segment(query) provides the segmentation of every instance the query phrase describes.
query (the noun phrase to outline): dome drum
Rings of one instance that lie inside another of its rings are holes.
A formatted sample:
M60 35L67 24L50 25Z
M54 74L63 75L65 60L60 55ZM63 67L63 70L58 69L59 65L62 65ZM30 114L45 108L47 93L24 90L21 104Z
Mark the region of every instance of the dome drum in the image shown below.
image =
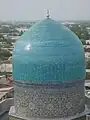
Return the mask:
M73 81L75 82L67 83L53 84L47 83L49 84L28 84L17 82L15 82L15 88L14 86L15 92L15 104L16 114L22 117L29 118L33 118L31 117L38 118L65 118L77 115L77 113L81 113L84 112L85 107L84 104L84 85L83 87L84 81Z

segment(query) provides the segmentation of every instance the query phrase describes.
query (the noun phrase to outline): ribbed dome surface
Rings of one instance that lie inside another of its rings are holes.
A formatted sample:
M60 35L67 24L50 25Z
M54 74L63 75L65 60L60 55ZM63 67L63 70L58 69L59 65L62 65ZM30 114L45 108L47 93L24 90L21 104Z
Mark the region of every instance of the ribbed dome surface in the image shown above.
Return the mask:
M32 26L28 31L24 33L21 37L16 43L13 53L13 76L14 80L28 81L37 82L46 82L44 83L51 82L58 82L82 80L85 78L85 61L84 50L82 45L80 41L77 36L68 29L68 28L61 24L59 24L55 21L50 19L46 19Z

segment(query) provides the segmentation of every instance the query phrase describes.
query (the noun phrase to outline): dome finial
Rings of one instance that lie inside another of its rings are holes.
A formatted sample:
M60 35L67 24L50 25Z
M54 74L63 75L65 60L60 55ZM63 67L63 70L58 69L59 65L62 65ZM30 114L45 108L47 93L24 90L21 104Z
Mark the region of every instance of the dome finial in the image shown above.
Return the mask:
M49 14L49 10L47 10L47 15L46 16L49 20L50 15Z

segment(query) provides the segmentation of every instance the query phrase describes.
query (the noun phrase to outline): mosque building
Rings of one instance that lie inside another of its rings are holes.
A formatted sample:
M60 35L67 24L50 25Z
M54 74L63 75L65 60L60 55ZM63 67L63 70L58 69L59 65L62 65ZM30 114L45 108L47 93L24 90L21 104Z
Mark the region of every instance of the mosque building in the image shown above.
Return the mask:
M13 53L12 62L13 68L14 90L14 106L11 107L9 114L9 119L12 120L66 120L70 120L74 119L79 118L84 115L85 107L84 83L85 77L85 58L83 46L77 36L66 27L63 25L58 23L50 18L49 19L49 14L48 14L46 19L43 20L39 22L32 26L29 30L24 33L16 43Z

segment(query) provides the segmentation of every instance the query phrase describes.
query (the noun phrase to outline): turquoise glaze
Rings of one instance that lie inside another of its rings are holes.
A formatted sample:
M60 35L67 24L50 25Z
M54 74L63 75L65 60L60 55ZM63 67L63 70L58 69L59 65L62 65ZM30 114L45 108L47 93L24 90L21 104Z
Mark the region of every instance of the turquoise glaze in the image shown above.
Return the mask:
M14 80L18 81L19 80L23 81L38 82L36 83L43 82L45 83L50 82L60 82L69 81L84 80L85 78L85 61L84 50L82 44L76 35L68 29L68 28L61 24L59 24L55 21L50 19L46 19L32 26L28 31L24 33L21 37L16 43L13 53L12 61L13 67L13 76Z

